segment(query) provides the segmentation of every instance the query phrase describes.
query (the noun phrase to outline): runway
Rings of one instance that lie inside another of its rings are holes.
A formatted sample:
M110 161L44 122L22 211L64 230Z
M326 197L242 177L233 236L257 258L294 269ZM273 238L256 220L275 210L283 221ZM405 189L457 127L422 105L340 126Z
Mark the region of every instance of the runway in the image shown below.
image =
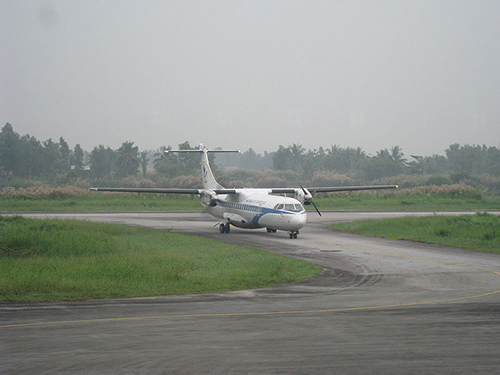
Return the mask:
M97 213L31 214L35 216L59 216L172 230L257 248L310 261L325 268L321 276L303 282L259 290L126 300L13 304L0 304L0 374L51 374L55 373L90 374L277 374L498 374L500 363L500 256L409 242L364 237L331 231L326 225L332 222L433 213L367 212L327 212L321 218L310 213L308 226L302 230L297 240L290 240L287 234L233 229L230 234L220 234L212 217L202 213Z

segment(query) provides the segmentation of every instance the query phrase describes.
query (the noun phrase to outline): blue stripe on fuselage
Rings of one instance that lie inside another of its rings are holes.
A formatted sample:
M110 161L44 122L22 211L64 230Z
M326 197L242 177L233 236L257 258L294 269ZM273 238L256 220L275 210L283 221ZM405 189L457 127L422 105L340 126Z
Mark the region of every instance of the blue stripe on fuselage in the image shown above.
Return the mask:
M291 215L303 213L305 211L297 212L292 212L263 207L250 205L248 204L232 202L224 201L219 201L218 204L219 205L226 208L230 208L236 210L251 212L257 212L257 214L253 217L252 222L255 226L259 226L259 220L264 216L268 214L280 214Z

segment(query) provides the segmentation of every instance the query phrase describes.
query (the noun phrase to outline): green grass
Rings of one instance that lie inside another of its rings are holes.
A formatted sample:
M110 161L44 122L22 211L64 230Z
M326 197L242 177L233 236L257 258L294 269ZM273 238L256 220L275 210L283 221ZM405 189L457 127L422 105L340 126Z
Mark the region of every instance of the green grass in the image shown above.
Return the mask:
M333 229L354 233L394 239L400 239L421 242L443 246L455 247L490 253L500 254L500 216L486 213L479 213L475 215L445 216L411 217L344 223L331 225Z
M114 212L123 211L196 211L202 209L199 199L195 196L158 194L141 194L131 193L127 194L119 193L94 193L87 196L71 196L57 199L41 198L34 196L14 197L0 196L0 211L110 211Z
M321 272L320 267L298 260L267 253L262 251L160 230L67 220L47 220L0 216L0 301L41 301L139 297L223 291L263 287L291 282L311 277Z
M202 207L197 197L181 195L151 194L137 194L133 193L125 194L93 193L87 196L66 196L62 198L42 198L34 196L13 197L5 196L0 196L0 211L110 211L114 212L125 211L200 211ZM477 210L500 209L500 197L457 197L442 195L437 195L370 193L352 193L350 194L335 194L325 197L318 196L313 199L320 210ZM315 210L310 205L307 210Z
M317 197L313 200L320 210L396 210L400 211L419 210L481 210L500 209L500 197L492 197L488 196L478 197L457 197L442 195L438 195L402 194L398 193L391 194L383 193L354 193L343 195L332 195L328 197Z

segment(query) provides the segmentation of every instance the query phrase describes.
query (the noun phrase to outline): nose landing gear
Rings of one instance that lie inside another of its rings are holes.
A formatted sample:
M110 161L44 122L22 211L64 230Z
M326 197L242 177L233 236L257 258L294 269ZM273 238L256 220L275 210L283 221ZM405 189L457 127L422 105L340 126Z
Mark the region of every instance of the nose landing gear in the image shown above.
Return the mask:
M230 233L230 223L228 222L226 223L222 223L219 225L219 229L220 233Z
M290 239L297 239L297 237L299 233L299 231L290 231L289 236Z

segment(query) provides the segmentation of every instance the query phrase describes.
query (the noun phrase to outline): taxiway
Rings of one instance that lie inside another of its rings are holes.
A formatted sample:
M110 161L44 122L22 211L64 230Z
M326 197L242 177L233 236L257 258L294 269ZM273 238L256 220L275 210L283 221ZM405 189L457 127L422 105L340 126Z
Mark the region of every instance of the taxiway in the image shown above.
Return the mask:
M331 222L405 215L409 213L328 212L321 218L310 215L310 223L302 230L298 240L290 240L286 233L268 233L264 230L252 231L234 229L230 234L220 234L209 215L197 213L97 213L29 214L35 216L55 216L172 230L257 248L310 261L324 267L322 275L308 281L270 288L235 292L124 300L44 303L0 304L0 374L48 374L61 373L84 374L351 374L461 374L497 374L500 366L500 256L409 242L357 236L333 231L326 226Z

